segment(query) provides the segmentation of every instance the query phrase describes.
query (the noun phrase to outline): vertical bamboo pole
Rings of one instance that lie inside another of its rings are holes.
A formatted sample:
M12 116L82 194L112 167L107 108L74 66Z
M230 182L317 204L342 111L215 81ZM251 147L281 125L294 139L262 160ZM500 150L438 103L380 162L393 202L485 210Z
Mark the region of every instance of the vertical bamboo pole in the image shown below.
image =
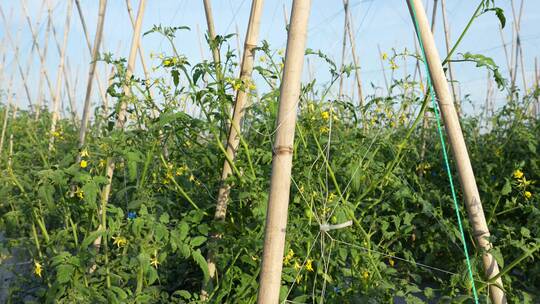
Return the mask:
M56 80L56 86L53 103L53 110L50 130L49 145L49 151L53 150L54 144L54 133L56 130L56 125L59 118L61 92L62 84L61 86L62 79L62 75L64 71L65 56L70 26L71 15L72 9L72 0L68 0L65 24L64 26L63 41L62 47L60 53L60 61L58 66L58 70ZM49 16L52 15L51 11L51 7L49 7Z
M207 24L208 32L209 39L211 43L210 44L212 47L212 54L217 74L218 79L221 79L221 66L219 50L217 46L218 45L214 45L216 37L216 35L211 5L210 0L203 0L204 7Z
M129 83L135 67L135 63L141 34L143 16L146 4L146 0L140 0L132 40L127 66L127 69L125 77L126 83ZM115 166L115 160L109 157L107 160L107 165L106 172L107 182L104 186L101 193L101 204L100 211L101 219L99 227L100 230L105 231L106 229L106 208L111 190L112 182ZM126 85L123 88L125 96L120 102L120 107L116 122L116 128L123 130L126 120L127 103L126 100L132 95L131 88ZM101 237L98 237L94 242L94 247L99 248L101 244Z
M83 11L80 4L80 0L75 0L76 7L83 30L85 37L86 44L91 57L94 58L93 48L90 42L90 39L84 17ZM106 100L107 98L102 82L98 76L100 72L95 72L95 76L98 86L99 93L103 103L104 104L108 102ZM101 12L98 16L98 25L101 17ZM100 0L100 10L102 4ZM96 71L98 70L98 67L95 67ZM105 12L104 10L103 15L104 17ZM106 5L106 0L105 1L105 7ZM99 47L98 50L99 53Z
M387 90L387 95L390 95L390 88L387 77L386 72L384 65L383 56L383 52L382 52L379 44L377 44L378 51L379 55L380 65L381 63L381 68L383 75L385 86Z
M445 37L445 43L447 54L449 54L451 49L450 36L450 31L446 13L446 0L441 0L441 6L443 21L443 26ZM461 112L461 102L458 97L455 85L452 64L450 60L447 62L448 68L448 77L450 81L450 85L453 99L456 105L459 116Z
M516 17L516 13L513 0L511 3L513 18L518 20L515 24L516 36L516 61L515 59L516 65L516 74L517 72L518 56L521 67L523 86L523 91L526 95L527 87L526 80L524 63L523 56L523 50L521 42L520 30L520 26L523 12L523 8L524 0L521 0L519 16ZM515 77L514 80L515 82Z
M278 303L281 283L281 276L288 212L288 204L290 191L293 148L297 109L299 101L302 72L307 34L307 29L310 10L311 0L294 0L292 4L291 17L288 35L283 75L280 91L278 116L276 125L277 129L273 151L272 172L267 214L260 280L260 288L258 294L258 304L273 304Z
M76 106L74 100L69 92L71 91L70 76L67 70L66 64L64 63L62 71L63 76L63 80L65 84L66 92L68 92L67 96L69 101L70 106L70 110L73 120L76 116ZM51 5L50 1L45 1L47 2L49 23L48 24L52 29L53 36L59 56L62 56L62 47L60 44L56 30L53 23L49 20L53 20ZM71 16L71 9L69 13ZM67 60L67 58L64 59Z
M356 46L353 28L354 30L353 21L350 10L347 11L349 15L348 20L347 30L351 46L351 50L353 59L353 62L355 66L355 79L358 92L359 100L359 107L362 107L364 103L363 91L362 88L361 79L360 66L357 54L356 53ZM344 0L344 4L345 2L347 0Z
M491 278L499 273L497 262L488 251L493 247L489 240L490 235L485 218L473 170L461 129L458 116L449 91L447 83L433 36L428 27L428 21L421 0L406 0L414 23L415 16L419 27L417 30L423 42L427 63L436 95L438 100L440 111L443 118L446 130L457 168L470 223L473 229L473 234L481 252L485 274L487 278ZM489 292L493 303L497 304L506 303L506 298L503 290L494 285L490 285ZM502 280L499 278L496 282L502 287Z
M39 118L39 117L43 103L45 94L43 86L43 82L46 75L46 71L47 67L42 63L40 63L40 74L38 90L38 94L36 107L35 118L36 122ZM47 59L48 46L49 42L49 38L51 30L51 21L48 17L44 38L43 51L42 57Z
M347 30L349 23L349 4L348 0L343 0L344 12L344 18L343 37L342 42L341 63L340 70L341 76L340 74L339 91L338 98L341 98L343 95L343 89L344 73L342 73L345 63L346 50L347 42Z
M99 77L95 77L96 68L103 31L106 10L107 0L100 0L99 4L98 21L92 52L92 61L90 65L85 96L81 121L81 126L79 132L79 140L78 147L81 148L85 145L85 138L87 126L89 121L91 97L94 77L98 80L98 86L99 84ZM79 15L84 28L86 27L84 21L82 13L80 10L79 0L75 0L79 11ZM90 46L88 34L85 30L85 35L87 39L87 44L89 48ZM104 104L107 104L107 97L102 96ZM80 156L78 156L76 160L80 161Z
M539 87L538 84L539 79L538 74L538 57L534 57L534 78L535 88L537 91ZM533 112L535 119L538 114L538 112L540 105L540 96L536 95L536 104L534 108L534 114Z
M502 44L505 56L507 67L507 68L510 75L510 79L512 76L512 69L510 60L506 43L504 37L503 31L501 27L499 25L499 31Z
M202 45L201 35L200 28L199 24L196 25L196 29L198 40L199 50L201 58L201 61L204 61L205 59L205 57Z
M7 91L7 103L5 108L3 120L2 124L2 128L0 136L0 163L2 159L1 157L3 149L3 147L9 116L9 110L11 106L12 100L12 94L11 89L12 91L13 77L13 73L10 78L10 79Z
M143 71L145 78L146 85L149 86L150 77L146 64L144 57L144 51L141 44L139 42L138 47L138 52L141 64L143 68ZM135 22L131 6L130 0L126 0L126 5L131 24L132 24L132 28L134 31L135 27ZM150 93L150 94L153 98L151 91L148 89Z
M261 18L264 0L253 0L245 38L243 56L241 64L239 77L244 85L244 88L237 90L235 104L234 102L233 114L229 131L226 149L227 155L223 165L222 173L214 217L214 221L221 221L225 220L230 190L230 185L226 184L226 180L232 173L232 167L229 161L234 162L237 150L239 145L241 133L241 122L245 113L248 95L250 91L249 87L252 82L251 77L254 65L255 51L258 41ZM210 277L214 279L216 271L215 261L212 252L209 252L207 259Z

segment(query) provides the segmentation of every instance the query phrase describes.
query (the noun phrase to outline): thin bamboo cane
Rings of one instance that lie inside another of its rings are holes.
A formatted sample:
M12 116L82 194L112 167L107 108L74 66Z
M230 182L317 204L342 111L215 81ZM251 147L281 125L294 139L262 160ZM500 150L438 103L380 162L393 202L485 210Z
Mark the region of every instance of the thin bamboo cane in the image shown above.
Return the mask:
M2 128L0 136L0 162L2 161L2 157L1 157L3 149L3 147L9 116L9 110L11 106L12 100L12 94L11 89L12 91L13 77L13 73L10 78L10 79L7 91L7 103L5 107L4 115L3 119Z
M406 0L413 20L417 20L419 29L417 29L422 40L429 70L437 99L457 168L467 209L470 222L473 229L473 234L478 245L482 258L485 273L487 278L491 278L499 273L497 262L489 252L493 247L489 239L490 235L485 218L473 170L463 135L461 129L459 119L449 91L447 79L445 77L433 35L429 29L428 22L421 0ZM495 285L490 285L489 289L491 298L494 304L506 303L504 291ZM495 282L502 287L502 280L499 279Z
M287 12L285 4L283 4L283 13L284 19L285 29L288 30L289 22L287 14Z
M257 47L263 4L264 0L253 0L245 38L243 56L239 76L244 87L237 90L236 98L233 111L226 149L227 155L225 160L223 166L215 212L214 216L214 220L221 221L225 220L230 190L230 185L226 184L226 180L232 173L232 167L229 161L234 162L237 150L239 145L241 133L241 122L245 113L247 100L252 82L251 75L253 70L256 45ZM212 281L215 278L216 268L213 252L209 252L207 259L210 277Z
M6 32L5 30L6 36L14 51L15 60L17 63L19 74L23 82L23 86L26 94L29 105L31 108L33 105L32 98L28 87L26 75L24 73L21 64L19 56L19 48L18 44L15 43L12 38L9 30L7 30ZM8 23L2 8L0 5L0 15L2 18L4 24L4 28L8 29Z
M63 72L64 72L65 57L69 31L71 22L72 4L73 4L72 0L68 0L65 24L64 28L63 41L62 47L60 53L60 61L58 67L56 82L56 86L53 103L53 109L50 129L49 146L49 151L53 150L54 144L54 134L56 130L56 125L59 118L61 92L62 84L61 86ZM52 16L50 5L49 7L49 16ZM53 32L54 34L54 27Z
M511 28L512 32L511 47L511 58L510 56L512 70L511 68L511 89L513 90L515 87L515 82L517 71L517 61L515 60L517 57L516 53L517 51L516 45L517 45L516 41L515 24L515 17Z
M215 43L216 35L211 5L210 0L203 0L204 7L207 24L209 40L211 41L210 45L212 46L212 54L216 70L216 77L221 80L221 64L219 50Z
M350 10L347 11L349 15L348 20L347 30L351 46L351 50L353 59L353 62L355 66L355 76L356 86L358 91L359 101L359 108L363 107L364 103L364 99L362 86L361 79L360 66L358 58L356 51L356 46L354 34L353 30L354 28L353 23L353 19Z
M74 100L69 92L71 92L70 76L67 70L66 64L64 63L62 71L64 84L65 84L66 92L68 92L67 96L69 101L70 109L70 113L74 121L76 114L76 105ZM49 22L52 30L53 36L55 43L59 56L62 56L62 47L60 44L56 30L53 23ZM48 16L49 20L53 20L52 12L51 3L46 0L48 8ZM67 54L65 59L67 61ZM71 9L70 12L71 15Z
M92 61L90 65L85 96L81 121L81 126L79 132L79 138L78 145L79 149L83 147L85 143L86 132L89 120L91 97L94 77L100 85L99 78L95 76L96 70L97 60L99 56L99 51L102 38L106 10L107 0L100 0L99 4L98 21L92 52ZM82 23L84 24L83 14L79 10L79 15ZM85 35L87 39L88 48L90 46L88 35L85 29ZM108 103L106 96L102 96L104 105ZM78 3L80 0L75 0L78 10L80 7ZM80 161L80 154L76 160Z
M519 57L519 62L521 66L522 77L523 85L523 91L525 95L527 91L527 85L525 71L523 55L523 50L521 42L521 37L520 33L522 14L523 14L524 0L522 0L520 6L520 10L519 15L517 18L517 22L515 23L516 27L516 57ZM514 3L512 0L511 4L513 17L516 19L516 13ZM516 69L517 67L518 58L516 58ZM517 68L516 71L517 73Z
M258 304L273 304L278 303L281 284L281 275L287 223L289 198L290 192L293 149L297 107L299 102L301 81L307 35L307 29L310 10L311 0L294 0L292 4L291 19L288 35L284 67L280 93L276 135L273 150L273 155L271 181L267 211L264 242L258 299Z
M90 42L90 38L88 32L82 8L81 7L80 0L75 0L76 7L83 30L85 37L86 44L91 57L95 59L94 55L93 48ZM99 75L99 69L96 65L95 70L96 68L95 76L98 86L99 93L103 103L105 104L107 96L104 88L102 83L100 79L97 75ZM101 15L98 15L98 25L100 21ZM100 1L100 9L101 7L101 0ZM103 15L106 14L104 10ZM104 1L107 2L107 0ZM99 47L98 50L99 53Z
M449 57L447 65L448 67L447 74L450 81L450 85L453 98L455 104L456 104L459 117L461 114L461 102L457 94L454 78L452 64ZM447 54L449 54L451 50L450 35L450 30L447 18L446 11L446 0L441 0L441 6L443 21L443 26L445 37L445 43Z
M340 72L341 72L339 84L339 91L338 98L342 98L343 94L343 89L344 73L341 71L344 69L346 56L347 36L347 30L349 23L349 4L348 0L343 0L344 12L344 20L343 33L342 46L341 59Z
M387 95L390 95L390 89L387 77L386 72L384 65L383 56L383 52L382 52L379 44L377 44L378 51L381 68L383 75L385 86L387 90Z
M148 89L153 100L153 95L149 87L150 76L147 67L145 60L144 51L142 47L142 44L139 43L138 48L138 52L140 61L142 66L146 84L148 87ZM129 18L132 25L132 29L135 29L135 22L130 1L131 0L126 0L126 5L128 12Z
M499 31L502 44L505 56L507 67L508 71L510 75L510 79L512 76L512 69L510 60L506 43L504 39L504 35L501 27L499 27Z
M201 61L204 61L205 59L204 51L202 46L201 33L199 24L196 24L196 29L197 37L199 48L200 55L201 57Z
M43 83L46 73L47 67L40 63L40 74L38 92L37 102L36 107L35 118L36 122L39 118L44 99L45 91L44 93ZM49 38L51 30L51 25L52 23L49 17L48 19L44 37L43 52L43 58L47 58L48 46Z
M143 17L146 4L146 0L140 0L134 29L125 78L126 83L129 83L135 67L135 63L137 55L138 47L140 41ZM106 230L106 207L109 199L115 166L115 162L113 158L109 157L107 160L106 174L107 182L104 186L101 193L101 205L99 213L101 217L99 226L99 230L104 231ZM123 88L125 97L120 101L120 105L115 128L123 130L127 119L126 113L127 111L127 104L126 99L130 98L132 94L130 87L126 84ZM94 242L94 247L99 249L101 242L101 237L98 237Z
M534 81L536 90L539 90L539 76L538 63L538 59L536 56L534 62L535 74ZM539 111L540 103L540 94L537 94L536 96L536 100L537 102L534 108L533 114L535 118L536 117L537 117Z

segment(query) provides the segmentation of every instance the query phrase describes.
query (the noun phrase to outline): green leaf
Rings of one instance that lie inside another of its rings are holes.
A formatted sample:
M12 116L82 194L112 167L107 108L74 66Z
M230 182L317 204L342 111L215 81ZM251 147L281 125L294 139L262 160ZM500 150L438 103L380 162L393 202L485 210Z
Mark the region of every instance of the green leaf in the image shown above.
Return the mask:
M208 265L205 258L202 255L200 249L196 249L198 250L193 251L192 256L194 260L199 266L200 268L203 272L204 277L204 281L208 281L209 277Z
M194 247L196 247L202 245L207 239L206 237L202 236L196 236L198 237L194 237L190 242L190 245Z
M103 232L102 230L97 230L93 232L92 232L85 238L81 244L81 248L85 248L89 246L92 243L100 236L104 233Z
M64 284L70 281L72 277L73 273L75 269L72 265L67 264L63 264L56 267L57 273L57 279L59 283Z
M187 300L191 298L191 294L188 291L184 290L178 290L174 292L173 295L177 295Z
M512 190L512 186L509 180L506 180L506 182L501 191L501 195L506 195L510 194Z

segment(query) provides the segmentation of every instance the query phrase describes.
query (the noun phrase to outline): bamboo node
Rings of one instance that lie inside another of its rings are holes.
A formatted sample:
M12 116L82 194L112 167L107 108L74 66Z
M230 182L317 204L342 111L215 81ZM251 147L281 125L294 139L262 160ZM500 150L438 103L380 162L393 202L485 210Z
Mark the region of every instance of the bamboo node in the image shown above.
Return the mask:
M273 155L291 154L293 153L293 147L291 146L276 146L278 147L274 147L273 151Z

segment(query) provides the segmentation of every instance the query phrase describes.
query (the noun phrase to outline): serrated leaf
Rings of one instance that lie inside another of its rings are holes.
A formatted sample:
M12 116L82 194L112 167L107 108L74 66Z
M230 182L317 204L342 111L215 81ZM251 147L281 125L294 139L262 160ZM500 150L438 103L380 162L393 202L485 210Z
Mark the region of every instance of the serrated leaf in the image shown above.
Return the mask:
M193 251L192 256L194 260L199 266L203 273L205 282L208 281L209 277L208 265L199 248L198 250Z

